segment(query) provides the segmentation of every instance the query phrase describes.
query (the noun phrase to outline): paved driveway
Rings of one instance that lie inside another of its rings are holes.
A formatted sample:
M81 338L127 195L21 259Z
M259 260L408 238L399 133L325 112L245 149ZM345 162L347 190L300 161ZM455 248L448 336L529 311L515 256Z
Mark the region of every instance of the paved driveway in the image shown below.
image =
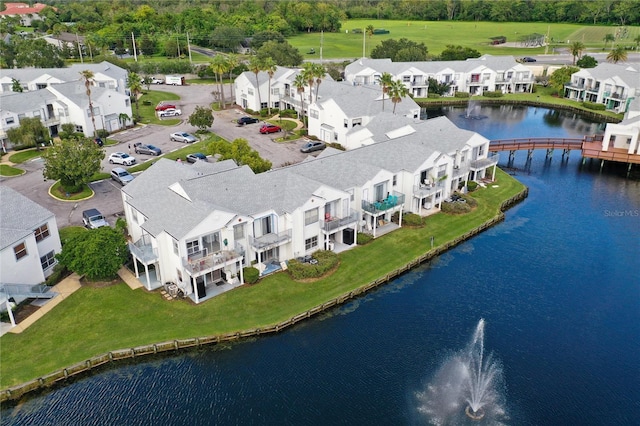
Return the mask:
M0 184L11 187L54 213L59 227L82 224L81 216L84 209L96 208L102 212L112 225L123 210L120 186L110 180L92 183L95 194L91 199L77 202L65 202L54 199L48 195L48 190L54 182L44 180L42 173L43 163L39 158L18 166L28 172L22 176L9 178L0 177ZM154 89L178 94L181 98L176 104L183 111L182 122L175 126L146 125L112 135L108 138L118 141L117 145L105 147L106 155L101 167L103 171L110 172L115 166L108 163L107 159L110 154L117 151L128 152L131 144L131 155L135 156L139 163L154 157L133 153L133 143L138 142L158 146L165 153L182 148L185 144L169 141L169 134L183 130L194 134L197 129L186 123L186 119L194 110L197 105L208 106L213 100L214 85L189 85L187 86L153 86ZM283 143L274 142L280 134L263 135L259 133L259 123L238 127L235 120L244 114L240 109L231 109L214 113L213 132L230 141L240 137L246 139L251 147L257 150L263 158L270 160L275 168L303 160L309 154L303 154L299 150L303 143L301 140Z

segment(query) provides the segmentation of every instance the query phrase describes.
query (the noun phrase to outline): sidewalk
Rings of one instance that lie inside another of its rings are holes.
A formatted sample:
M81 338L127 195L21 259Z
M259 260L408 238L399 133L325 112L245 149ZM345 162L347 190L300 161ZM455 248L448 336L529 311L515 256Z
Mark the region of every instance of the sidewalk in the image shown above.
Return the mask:
M19 334L47 313L70 295L81 287L80 278L75 272L51 288L51 292L58 294L47 302L36 311L20 323L8 330L10 333Z

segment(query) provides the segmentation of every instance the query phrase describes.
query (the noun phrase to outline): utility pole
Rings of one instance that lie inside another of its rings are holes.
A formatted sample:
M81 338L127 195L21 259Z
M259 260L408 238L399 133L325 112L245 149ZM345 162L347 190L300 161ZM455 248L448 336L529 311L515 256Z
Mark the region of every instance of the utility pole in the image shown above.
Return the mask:
M189 61L191 65L192 63L192 58L190 45L190 41L188 32L186 33L188 49Z
M366 29L363 29L363 49L362 58L365 58L366 54L365 53L366 46L365 48L366 42Z
M180 57L180 50L179 39L178 35L176 35L177 45L178 60Z
M135 39L134 33L132 31L131 36L132 34L132 41L133 47L134 59L136 63L137 61L137 55Z
M323 59L323 30L321 30L320 50L320 62L322 65Z

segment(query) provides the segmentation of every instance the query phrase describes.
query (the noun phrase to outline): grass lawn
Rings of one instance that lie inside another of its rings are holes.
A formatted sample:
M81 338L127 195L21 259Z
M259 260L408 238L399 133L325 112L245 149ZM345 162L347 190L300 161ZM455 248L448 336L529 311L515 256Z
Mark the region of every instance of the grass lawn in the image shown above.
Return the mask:
M508 174L497 171L498 187L481 189L473 193L480 205L470 214L455 216L440 214L429 217L424 228L414 229L403 228L377 239L366 245L340 254L340 266L334 274L311 284L294 282L287 273L278 273L263 279L254 285L247 285L221 295L198 306L184 301L165 301L158 292L149 293L142 289L132 290L123 283L101 288L85 286L70 296L39 321L20 334L6 334L0 338L0 356L2 360L0 375L0 386L4 388L21 383L94 356L112 350L182 338L213 335L254 328L277 323L383 276L423 254L431 236L435 236L435 245L440 245L474 228L495 216L502 201L521 191L523 186Z
M35 158L40 157L42 151L35 148L30 149L18 151L8 157L8 160L13 163L16 164L22 163L31 160Z
M176 101L180 99L179 95L167 92L152 90L142 92L142 96L138 99L140 119L140 123L147 124L174 125L180 122L180 119L162 119L158 118L155 111L155 107L162 101ZM134 104L133 106L133 113L136 114L138 106Z
M390 30L389 34L366 37L366 57L370 56L371 50L383 40L406 38L426 45L430 55L439 55L448 44L460 45L478 50L483 54L525 56L545 53L545 47L531 48L491 46L489 38L496 36L507 36L507 42L518 42L522 36L535 33L547 35L554 41L553 46L568 48L567 40L582 41L587 47L602 48L604 34L614 33L617 27L603 26L588 26L572 24L552 23L453 22L447 21L403 21L358 19L343 21L341 33L323 33L323 58L362 58L363 34L353 34L352 29L362 29L372 24L375 28ZM306 59L318 58L320 49L320 33L304 33L288 38L288 41L302 52L306 52L313 48L317 51L315 55L304 54ZM628 27L628 36L623 43L633 46L633 38L640 33L640 27Z
M0 176L4 176L8 177L21 175L25 173L25 171L21 169L10 166L5 164L1 164L0 167Z
M94 195L94 191L87 185L84 185L82 191L68 195L60 183L60 181L58 181L51 187L50 191L51 195L55 197L65 201L80 200L86 199Z

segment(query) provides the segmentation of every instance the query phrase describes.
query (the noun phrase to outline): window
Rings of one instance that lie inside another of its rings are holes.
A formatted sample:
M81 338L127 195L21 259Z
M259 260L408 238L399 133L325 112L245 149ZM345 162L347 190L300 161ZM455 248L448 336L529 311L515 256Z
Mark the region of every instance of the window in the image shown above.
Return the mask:
M397 175L393 175L392 181L392 185L395 186L397 186Z
M268 103L266 102L262 102L261 105L261 109L269 108L268 107Z
M346 119L344 119L344 128L348 128L348 120Z
M34 111L33 112L33 117L40 117L41 115L40 111L38 110Z
M306 213L305 214L305 226L318 222L318 210L319 209L315 208L304 212Z
M404 83L408 83L411 82L411 76L402 76L402 80Z
M8 125L13 124L15 121L14 117L9 117L5 119L5 123Z
M615 135L611 135L609 141L609 143L614 143L616 139L616 136Z
M352 121L352 126L361 125L362 125L362 118L354 118Z
M280 102L274 102L274 108L275 108L279 109L280 107Z
M631 143L632 138L630 137L628 137L626 141L626 144L628 145L632 144Z
M273 95L279 95L279 88L272 88L271 93Z
M41 241L50 236L50 233L47 224L45 224L34 230L35 238L37 242Z
M478 150L478 156L483 156L484 154L484 146L480 146Z
M99 82L98 85L99 87L104 88L106 87L104 82Z
M93 115L95 116L100 115L100 108L98 107L94 107L93 110ZM91 117L91 113L90 109L87 109L87 117Z
M186 246L188 255L190 255L196 253L200 251L199 242L199 240L193 240L191 241L187 241Z
M177 240L173 240L173 251L175 255L179 255L179 249Z
M249 88L248 91L248 95L249 95L253 96L254 94L254 93L253 89Z
M50 251L50 252L40 258L41 265L43 270L46 270L50 268L56 264L55 253L54 251Z
M244 224L239 224L234 226L234 240L240 240L244 238L245 238L245 228Z
M79 133L83 133L83 126L79 125L76 125L75 131Z
M305 240L305 250L309 250L314 248L318 246L318 237L316 236L310 238Z
M311 118L318 119L319 115L319 114L318 110L312 109L310 109L310 114Z
M17 261L24 257L27 256L28 252L27 254L26 244L23 242L13 247L14 253Z
M130 100L131 99L127 98L125 100L125 106L128 107L130 106Z
M180 269L176 269L177 275L177 279L180 283L181 282L183 281L182 274L181 270Z
M347 191L350 195L350 201L354 201L355 198L354 194L354 190L352 189L350 189Z

